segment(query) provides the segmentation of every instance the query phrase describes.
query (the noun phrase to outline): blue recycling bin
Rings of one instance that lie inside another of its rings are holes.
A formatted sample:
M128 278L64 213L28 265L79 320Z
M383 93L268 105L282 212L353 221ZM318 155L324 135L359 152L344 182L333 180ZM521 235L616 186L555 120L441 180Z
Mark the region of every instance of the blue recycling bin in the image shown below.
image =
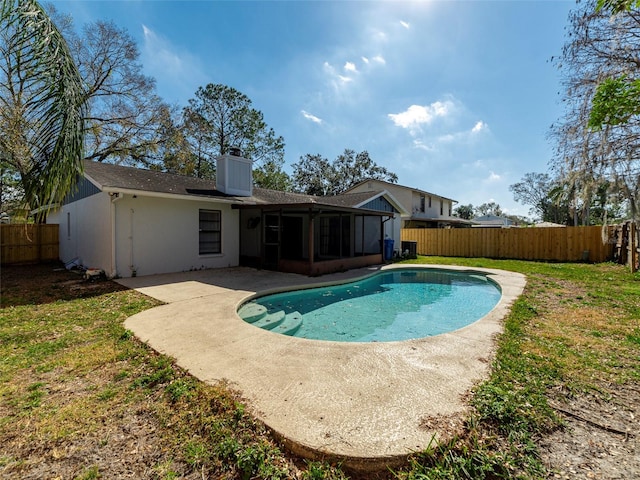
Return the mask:
M392 259L393 257L394 244L394 240L392 239L385 239L384 242L384 259L388 261Z

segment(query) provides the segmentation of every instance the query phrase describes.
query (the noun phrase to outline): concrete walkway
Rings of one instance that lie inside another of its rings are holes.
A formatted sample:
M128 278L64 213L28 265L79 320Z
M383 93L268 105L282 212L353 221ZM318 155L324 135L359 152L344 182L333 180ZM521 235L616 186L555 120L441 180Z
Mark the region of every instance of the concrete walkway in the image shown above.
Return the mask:
M234 268L121 279L119 283L167 303L126 319L125 326L156 350L174 358L179 365L201 380L210 383L224 380L241 392L252 412L276 433L294 453L314 458L324 457L344 460L345 465L362 470L399 463L409 453L426 448L434 438L445 440L452 421L467 410L465 396L473 386L488 375L495 344L495 336L502 331L502 320L512 302L523 292L525 277L516 273L478 268L471 269L487 273L501 286L503 294L500 302L487 316L469 326L454 332L417 340L382 343L351 343L316 341L279 335L255 327L241 320L236 313L237 307L255 293L308 284L324 284L369 275L380 268L369 268L315 278L239 267ZM427 266L470 271L466 268Z

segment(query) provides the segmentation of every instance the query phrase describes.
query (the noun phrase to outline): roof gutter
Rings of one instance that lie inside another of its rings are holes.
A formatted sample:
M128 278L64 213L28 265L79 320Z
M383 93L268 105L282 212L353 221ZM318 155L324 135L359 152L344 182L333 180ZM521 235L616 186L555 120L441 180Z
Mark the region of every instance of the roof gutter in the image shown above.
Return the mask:
M337 212L386 217L395 215L391 212L387 212L375 210L352 207L347 207L328 204L324 204L315 202L311 203L306 202L304 203L261 204L236 204L231 207L237 209L257 208L263 211L278 211L282 210L303 211L316 214Z
M196 201L202 201L214 203L241 204L252 205L256 204L255 200L249 200L245 201L237 197L230 198L218 197L190 195L159 192L153 192L141 190L123 188L108 186L102 186L101 188L103 192L111 194L117 194L115 193L134 195L147 197L171 199L176 199Z

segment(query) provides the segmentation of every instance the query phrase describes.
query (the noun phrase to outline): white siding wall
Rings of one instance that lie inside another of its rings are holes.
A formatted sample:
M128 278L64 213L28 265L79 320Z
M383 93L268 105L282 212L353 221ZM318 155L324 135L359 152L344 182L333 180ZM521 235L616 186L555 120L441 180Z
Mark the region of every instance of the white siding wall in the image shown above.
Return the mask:
M110 274L111 266L111 240L110 229L111 225L110 210L110 196L105 193L99 193L62 207L54 213L48 216L47 223L59 224L59 252L60 260L66 263L75 258L79 258L82 264L89 268L99 268Z
M123 199L116 203L116 263L118 275L122 277L131 277L134 270L137 275L145 275L201 269L237 266L239 261L239 210L233 210L229 204L215 203L193 200L180 200L144 197L133 198L126 194ZM222 254L199 255L199 209L220 210L222 222Z
M78 257L85 267L102 269L109 275L117 275L121 277L131 277L134 269L137 275L145 275L185 271L195 269L237 266L239 261L239 238L238 233L239 211L231 209L231 205L210 202L143 197L134 198L130 195L122 195L113 205L108 194L100 193L65 206L48 216L48 223L59 223L60 258L64 263ZM222 221L222 254L199 255L199 209L220 210ZM112 264L112 212L114 220L116 242L115 251L115 265Z
M384 230L385 238L390 238L394 240L394 249L400 249L401 235L401 228L402 222L400 214L396 213L393 218L391 218L384 223Z

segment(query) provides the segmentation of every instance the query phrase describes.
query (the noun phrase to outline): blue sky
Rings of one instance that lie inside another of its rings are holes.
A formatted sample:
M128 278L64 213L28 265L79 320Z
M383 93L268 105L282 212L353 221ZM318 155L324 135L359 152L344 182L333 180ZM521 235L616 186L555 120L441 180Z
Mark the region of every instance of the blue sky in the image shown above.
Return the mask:
M497 201L508 214L528 215L528 208L515 202L508 188L528 172L547 172L553 149L548 137L549 126L562 115L560 77L549 58L561 54L569 10L575 6L574 1L423 1L419 2L241 1L53 1L60 12L72 14L77 27L97 19L110 20L127 29L138 43L145 74L156 78L158 94L170 103L184 106L199 87L213 82L232 86L248 96L273 130L285 139L287 171L303 154L320 154L331 161L345 149L367 150L373 160L399 175L399 183L455 199L461 204Z

